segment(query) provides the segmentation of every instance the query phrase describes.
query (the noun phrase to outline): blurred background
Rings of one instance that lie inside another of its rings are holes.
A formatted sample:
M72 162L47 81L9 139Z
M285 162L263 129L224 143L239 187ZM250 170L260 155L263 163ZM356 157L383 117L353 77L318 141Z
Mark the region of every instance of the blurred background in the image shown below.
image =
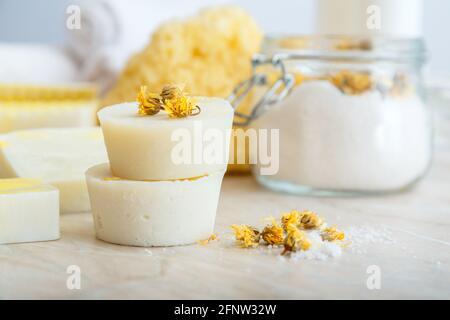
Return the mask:
M187 1L173 0L164 2L152 0L145 1L137 0L130 1L110 0L111 3L124 3L130 14L134 14L138 11L129 7L145 8L145 15L142 11L136 18L140 21L128 21L137 26L135 37L139 37L143 33L147 33L160 22L170 17L178 17L193 13L201 7L221 3L234 3L248 10L252 14L267 33L295 33L306 34L313 33L316 28L315 13L317 0L279 0L275 1L243 0L226 1L214 0L201 0ZM66 10L68 6L77 2L73 0L0 0L0 42L35 42L57 44L64 44L67 40L67 30L65 26ZM434 0L428 0L424 2L423 15L423 34L432 57L428 67L430 71L434 76L450 77L450 44L448 30L450 30L450 1ZM346 7L350 4L352 0L336 0ZM148 36L136 42L142 46L147 41Z

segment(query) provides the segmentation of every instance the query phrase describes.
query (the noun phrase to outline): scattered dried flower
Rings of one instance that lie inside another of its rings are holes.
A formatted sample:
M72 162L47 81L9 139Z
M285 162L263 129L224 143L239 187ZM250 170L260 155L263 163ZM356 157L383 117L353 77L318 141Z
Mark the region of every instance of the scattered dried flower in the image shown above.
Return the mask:
M271 224L266 226L263 230L261 235L263 240L269 245L280 245L284 243L284 233L283 229L276 221L272 216L271 219Z
M321 233L321 237L323 241L330 241L328 242L339 241L344 240L345 236L344 232L337 230L335 226L331 227L329 227L324 229Z
M284 250L281 255L283 255L289 252L294 252L302 250L305 251L309 250L311 246L311 242L307 239L306 238L305 234L301 231L295 226L291 224L290 223L287 227L287 235L285 239L284 246Z
M216 234L212 234L206 239L202 240L199 240L196 242L200 245L206 245L212 241L214 241L219 240L218 236Z
M235 235L236 240L240 243L242 247L246 248L251 247L255 247L259 245L260 237L260 233L257 229L247 225L232 225L231 228L232 228Z
M300 222L300 213L296 210L292 210L291 212L282 214L281 221L283 227L285 231L287 231L287 227L290 225L298 226Z
M300 213L300 220L299 227L302 229L317 229L323 224L323 220L315 213L311 211L304 211Z

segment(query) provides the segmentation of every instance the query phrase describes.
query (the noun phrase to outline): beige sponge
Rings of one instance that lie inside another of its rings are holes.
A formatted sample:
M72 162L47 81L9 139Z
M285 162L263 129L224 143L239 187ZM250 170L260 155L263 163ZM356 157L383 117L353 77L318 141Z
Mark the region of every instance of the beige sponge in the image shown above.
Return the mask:
M223 6L205 9L198 14L183 21L176 20L168 22L160 26L154 33L148 46L141 52L131 57L115 85L102 102L103 106L135 100L137 91L141 85L147 85L151 91L159 92L164 85L176 83L186 83L186 91L193 95L217 97L226 97L232 90L235 85L249 77L251 70L250 58L260 50L263 34L260 28L251 16L241 9L233 6Z

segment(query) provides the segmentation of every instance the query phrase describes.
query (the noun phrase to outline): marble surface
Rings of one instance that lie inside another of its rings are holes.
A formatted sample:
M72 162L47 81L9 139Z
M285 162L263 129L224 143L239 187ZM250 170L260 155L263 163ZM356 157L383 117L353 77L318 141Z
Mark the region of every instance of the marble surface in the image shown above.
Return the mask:
M61 220L62 236L60 241L0 246L0 298L89 299L242 299L361 298L365 299L420 298L450 299L450 155L449 112L439 117L437 125L439 129L433 166L425 179L410 191L383 197L349 198L321 198L299 197L271 192L257 185L251 177L239 176L226 177L223 185L216 226L221 241L205 246L196 245L168 248L135 248L108 244L95 239L91 215L87 213L63 215ZM336 224L348 232L370 230L379 236L371 239L362 238L344 251L341 256L323 261L317 260L292 260L279 258L280 250L255 249L247 250L236 247L230 238L230 225L234 223L247 223L262 226L264 217L295 208L315 210L331 224ZM81 289L67 289L68 266L79 266L81 273ZM381 277L381 289L370 290L367 285L369 266L378 266Z

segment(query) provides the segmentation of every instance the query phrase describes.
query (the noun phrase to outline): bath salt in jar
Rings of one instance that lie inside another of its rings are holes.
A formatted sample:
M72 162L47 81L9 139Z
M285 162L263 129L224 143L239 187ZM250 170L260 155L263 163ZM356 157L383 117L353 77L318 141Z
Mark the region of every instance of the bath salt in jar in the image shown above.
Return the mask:
M274 174L262 175L264 165L257 161L253 166L253 172L259 182L270 189L298 194L321 195L351 195L394 192L408 188L425 175L430 163L432 144L432 129L430 112L424 100L421 71L425 61L424 43L418 39L353 38L335 37L279 37L267 39L263 53L253 58L254 72L252 78L238 86L230 99L235 106L249 93L260 95L251 111L245 114L235 113L240 120L235 124L257 129L279 129L279 154L270 155L278 158L278 169Z

